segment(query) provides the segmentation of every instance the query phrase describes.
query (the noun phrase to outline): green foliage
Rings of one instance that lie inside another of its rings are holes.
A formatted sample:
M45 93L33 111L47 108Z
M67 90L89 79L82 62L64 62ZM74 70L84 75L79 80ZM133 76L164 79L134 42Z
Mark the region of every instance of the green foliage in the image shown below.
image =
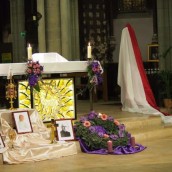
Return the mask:
M90 118L89 117L89 113L87 117L81 117L80 121L75 122L75 134L77 138L82 140L89 149L92 150L107 149L107 141L111 140L113 145L113 147L122 146L126 146L129 142L131 135L126 131L125 130L125 126L122 124L119 123L119 121L117 125L112 117L109 118L106 114L98 114L94 112L90 112L93 113L94 113L94 117ZM101 116L105 115L105 119ZM86 123L88 124L90 125L86 125Z

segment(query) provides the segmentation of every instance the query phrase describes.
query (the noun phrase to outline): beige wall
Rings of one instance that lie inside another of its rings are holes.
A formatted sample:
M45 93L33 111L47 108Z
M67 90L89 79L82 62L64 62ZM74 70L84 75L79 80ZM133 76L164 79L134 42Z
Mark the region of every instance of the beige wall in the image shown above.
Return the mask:
M131 18L115 19L113 23L114 27L114 34L116 38L116 48L114 52L114 57L113 57L115 62L118 62L119 54L120 43L122 30L126 25L128 23L132 26L135 32L136 36L140 49L142 55L143 61L147 60L148 58L147 44L149 44L152 42L153 30L153 22L152 18L148 17L150 18L146 17L148 18Z

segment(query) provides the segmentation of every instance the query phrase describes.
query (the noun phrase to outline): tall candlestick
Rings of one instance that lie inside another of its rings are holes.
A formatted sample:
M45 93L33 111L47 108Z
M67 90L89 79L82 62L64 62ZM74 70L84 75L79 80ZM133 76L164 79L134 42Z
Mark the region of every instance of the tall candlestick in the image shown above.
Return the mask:
M32 46L31 48L30 43L28 47L27 46L28 59L28 60L32 60Z
M92 56L92 49L90 43L90 41L87 47L87 57L89 60Z
M112 141L110 139L108 142L107 140L108 153L112 153L113 152L113 148Z

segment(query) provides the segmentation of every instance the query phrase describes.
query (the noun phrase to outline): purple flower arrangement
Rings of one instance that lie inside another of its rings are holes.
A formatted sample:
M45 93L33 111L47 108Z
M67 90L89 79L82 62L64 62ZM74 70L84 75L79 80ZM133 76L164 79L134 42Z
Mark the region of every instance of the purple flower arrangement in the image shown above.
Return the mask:
M35 62L31 60L28 60L27 65L26 74L27 72L27 77L29 84L29 86L34 88L35 90L40 91L40 88L38 82L40 80L42 72L43 72L43 66L40 65L38 61Z
M89 88L92 89L93 87L98 85L102 83L103 81L102 75L103 71L99 62L100 61L93 60L92 61L88 61L88 68L87 66L88 77L89 81L88 82Z
M86 116L81 117L80 120L75 122L75 126L74 128L75 134L78 139L82 140L89 149L90 150L97 150L107 148L107 141L111 140L114 148L118 146L125 146L129 144L130 144L130 142L131 134L126 131L125 128L124 124L122 124L117 120L112 117L105 114L97 113L93 111Z

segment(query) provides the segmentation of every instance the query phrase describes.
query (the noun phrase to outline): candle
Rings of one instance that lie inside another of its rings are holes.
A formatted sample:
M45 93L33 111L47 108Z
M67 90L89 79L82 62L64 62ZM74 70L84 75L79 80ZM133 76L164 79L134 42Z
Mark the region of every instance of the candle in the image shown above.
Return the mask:
M90 43L89 43L87 47L87 57L89 60L92 56L92 51L91 53L92 49Z
M112 141L110 139L108 142L107 140L108 153L112 153L113 152L113 148Z
M135 147L135 137L131 137L130 142L131 146L134 147Z
M32 60L32 46L31 48L30 43L28 47L27 46L28 59L28 60Z

